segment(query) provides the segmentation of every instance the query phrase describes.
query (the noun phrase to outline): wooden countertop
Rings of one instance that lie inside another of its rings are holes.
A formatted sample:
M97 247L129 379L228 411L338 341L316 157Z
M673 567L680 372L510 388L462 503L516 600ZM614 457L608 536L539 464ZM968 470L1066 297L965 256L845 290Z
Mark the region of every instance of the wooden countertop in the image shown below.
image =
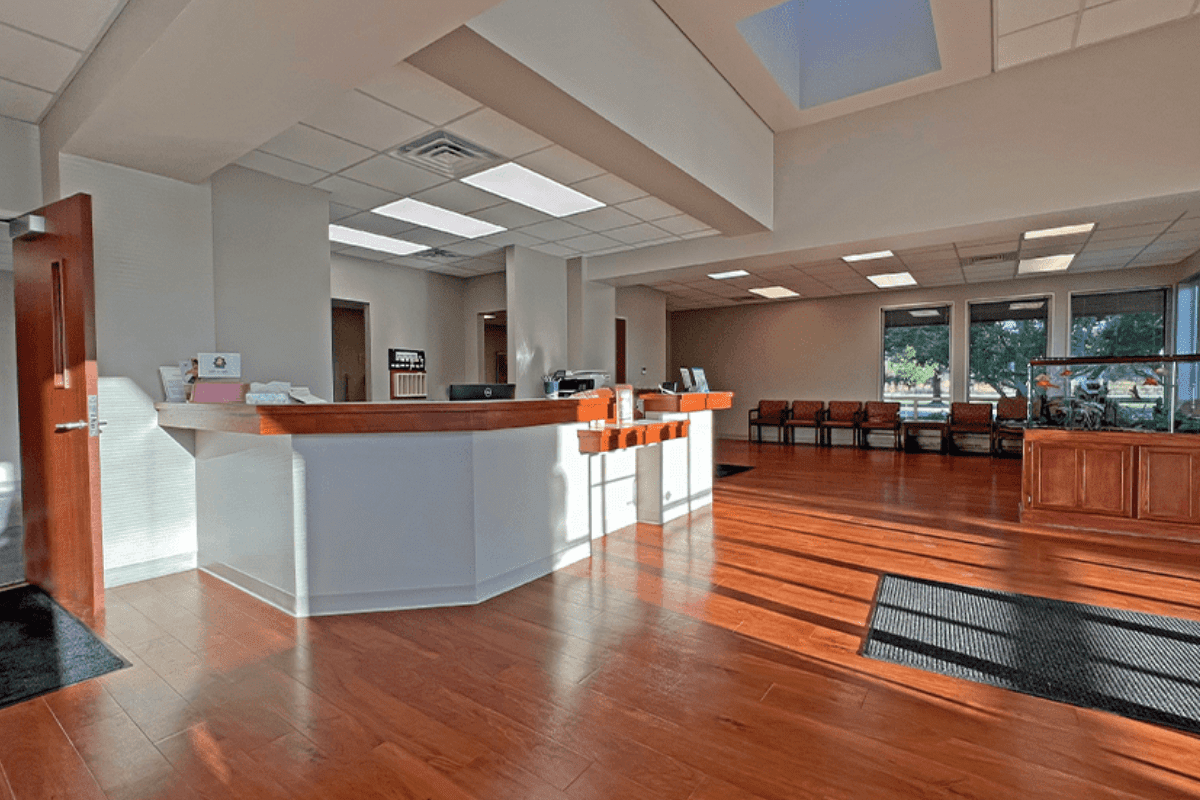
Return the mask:
M1167 446L1200 447L1200 433L1172 433L1165 431L1157 431L1128 429L1090 430L1055 427L1035 427L1024 427L1025 438L1046 441L1058 441L1088 439L1115 444L1151 444Z
M264 435L481 431L581 422L606 419L609 411L609 398L596 398L547 400L543 399L441 402L419 401L381 403L335 403L304 405L272 405L165 403L156 404L161 427Z
M661 394L657 393L641 395L645 412L668 413L686 413L707 410L718 410L732 408L733 392L709 392L705 393Z

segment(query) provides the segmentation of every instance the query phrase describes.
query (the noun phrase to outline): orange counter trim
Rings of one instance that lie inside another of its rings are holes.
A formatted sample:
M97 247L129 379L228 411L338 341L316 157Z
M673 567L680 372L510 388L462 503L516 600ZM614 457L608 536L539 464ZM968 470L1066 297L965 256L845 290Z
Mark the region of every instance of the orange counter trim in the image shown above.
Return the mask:
M609 425L601 429L588 429L578 431L581 453L602 453L646 445L657 444L665 441L686 437L690 423L686 419L662 422L643 422L625 426Z
M641 396L645 412L668 413L688 413L706 410L719 410L732 408L733 392L710 392L708 393L690 393L670 395L664 394L647 394Z

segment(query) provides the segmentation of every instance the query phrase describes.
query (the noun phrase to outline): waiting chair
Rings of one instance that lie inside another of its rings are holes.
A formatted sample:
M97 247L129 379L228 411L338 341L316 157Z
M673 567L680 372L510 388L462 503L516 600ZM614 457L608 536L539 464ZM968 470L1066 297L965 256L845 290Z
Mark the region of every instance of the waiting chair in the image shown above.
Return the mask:
M901 450L901 432L900 403L892 402L868 401L865 406L864 415L859 427L859 446L864 447L869 447L869 436L871 431L893 431L894 449Z
M820 426L826 411L824 401L793 401L789 417L785 424L785 440L795 444L795 429L800 428L812 428L814 432L814 444L819 444L820 434Z
M819 433L821 443L827 446L831 445L832 438L831 433L832 429L844 429L852 431L854 442L858 442L858 431L862 416L862 403L855 401L830 401L826 415L820 424Z
M762 443L762 427L776 427L778 431L778 441L782 444L784 428L784 424L787 420L788 406L787 401L770 401L764 400L759 402L758 406L749 411L748 438L753 438L753 431L757 426L758 432L758 442Z
M953 402L951 406L947 431L949 448L953 453L959 450L955 438L956 434L975 434L987 436L989 444L989 454L992 439L993 427L993 409L990 403Z
M1005 454L1004 441L1015 439L1018 443L1022 442L1028 415L1028 400L1023 396L1008 398L1002 398L997 402L995 421L992 434L991 448L993 455L1001 455Z

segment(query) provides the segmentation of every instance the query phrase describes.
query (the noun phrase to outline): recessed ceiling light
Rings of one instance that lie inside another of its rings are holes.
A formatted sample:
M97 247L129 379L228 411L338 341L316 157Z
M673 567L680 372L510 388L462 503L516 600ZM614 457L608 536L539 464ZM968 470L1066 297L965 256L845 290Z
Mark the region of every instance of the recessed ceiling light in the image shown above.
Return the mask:
M771 287L750 288L750 292L769 299L777 299L800 296L796 292L781 286L769 286Z
M894 253L890 250L881 251L843 256L842 260L849 263L893 257Z
M427 246L413 243L391 237L371 233L338 225L329 225L329 237L331 241L352 245L368 249L400 255L407 255L429 249Z
M458 213L409 198L407 198L372 209L373 213L472 239L491 234L503 232L506 228L469 217Z
M1009 308L1011 310L1017 311L1022 310L1033 310L1042 308L1046 301L1030 301L1028 302L1018 302L1010 303Z
M745 270L738 269L729 271L708 274L709 277L716 280L722 280L748 276L750 273Z
M1063 254L1029 259L1021 259L1018 266L1017 274L1025 274L1061 271L1068 269L1076 254Z
M890 288L917 285L917 282L909 272L900 272L898 273L880 274L867 276L867 278L879 288Z
M909 314L914 317L936 317L941 316L942 311L935 309L916 309L909 311Z
M1054 237L1088 233L1095 227L1095 223L1088 223L1083 224L1028 231L1023 234L1025 239L1033 239Z
M604 203L555 181L516 163L508 163L459 179L464 183L553 216L562 217L603 207Z

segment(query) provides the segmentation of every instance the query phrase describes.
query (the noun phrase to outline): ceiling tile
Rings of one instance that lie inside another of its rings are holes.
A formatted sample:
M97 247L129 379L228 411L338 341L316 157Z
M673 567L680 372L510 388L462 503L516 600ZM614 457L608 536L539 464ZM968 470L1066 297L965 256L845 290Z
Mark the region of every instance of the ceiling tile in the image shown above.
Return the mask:
M923 275L918 278L919 285L929 287L953 285L959 285L966 282L960 271L959 273L940 273L927 276Z
M613 205L625 202L641 197L647 196L646 192L613 175L606 174L572 184L572 188L609 205Z
M1019 237L1014 236L1010 238L971 242L956 243L955 247L961 257L966 258L997 253L1016 252L1020 245Z
M53 98L53 94L19 84L0 78L0 115L27 122L36 123L49 106Z
M341 220L339 224L349 227L381 235L403 238L405 233L415 230L417 226L367 211L362 211Z
M333 202L330 203L330 222L337 222L344 219L359 213L359 210Z
M481 210L473 215L479 219L507 228L512 229L554 220L555 218L516 203L505 202L498 205Z
M1186 16L1192 9L1192 0L1117 0L1110 3L1085 9L1079 27L1077 45L1081 46L1113 38Z
M616 207L646 222L679 215L679 210L655 197L648 196L620 204Z
M482 240L470 240L458 241L446 248L456 253L474 258L495 251L502 246L493 243L480 241Z
M303 125L295 125L258 148L263 151L328 172L337 172L373 155L372 151L339 138Z
M382 153L341 172L343 176L404 196L428 189L446 182L445 178Z
M1075 32L1076 18L1072 16L1058 19L1006 35L1000 36L997 43L996 65L998 69L1002 69L1068 50L1072 47L1072 40Z
M0 21L66 45L80 51L87 50L106 27L109 21L124 4L124 0L30 0L26 2L7 2L0 14Z
M509 245L513 245L529 247L535 244L541 244L542 240L524 233L518 230L509 230L509 231L480 238L476 241L493 245L497 247L505 247Z
M688 239L705 238L717 235L720 233L713 229L707 229L681 234L679 238L684 239ZM658 222L655 223L657 226Z
M605 173L603 169L557 145L530 153L517 159L518 163L532 170L563 184L570 184Z
M463 214L473 215L482 209L500 205L505 202L502 198L459 182L451 181L413 195L414 199Z
M314 187L329 191L333 202L362 210L368 210L398 199L395 195L370 186L335 175L314 183Z
M583 236L567 238L559 240L559 243L583 253L588 253L601 250L606 250L621 243L600 234L588 234Z
M536 245L531 248L542 253L562 258L571 258L580 254L569 248L553 243L544 243L546 244Z
M1045 22L1059 17L1076 14L1080 8L1078 0L996 0L997 24L998 33L1002 35Z
M235 162L241 166L296 183L306 185L311 184L327 176L326 172L268 153L256 150L246 154Z
M708 230L708 226L686 214L662 218L654 220L654 224L672 234L680 235Z
M360 91L437 126L441 126L451 121L481 108L481 104L421 71L402 61L376 78L360 87Z
M51 42L20 30L0 25L0 77L50 92L57 92L63 85L80 60L80 53L62 45Z
M428 270L434 262L424 259L417 258L413 256L401 256L388 259L388 263L408 267L413 269Z
M422 227L418 227L404 233L404 237L407 241L432 247L446 247L455 242L460 241L460 237L442 232Z
M590 231L597 232L638 224L641 220L612 206L572 215L568 218L570 222Z
M552 220L521 228L521 232L537 237L545 241L554 241L584 235L587 231L573 224L560 220Z
M648 223L642 223L637 225L614 229L605 232L605 235L627 244L639 244L673 237L663 230Z
M509 158L515 158L546 147L550 145L550 141L488 108L481 108L445 127L449 130L473 142Z
M1169 230L1170 232L1187 231L1200 231L1200 216L1182 218L1173 224Z
M431 126L426 122L357 91L351 91L342 96L338 101L305 120L305 124L376 151L385 151L431 130Z
M1155 222L1145 224L1101 227L1094 231L1089 242L1088 248L1099 242L1122 239L1130 239L1142 237L1152 237L1162 232L1168 228L1170 222Z

